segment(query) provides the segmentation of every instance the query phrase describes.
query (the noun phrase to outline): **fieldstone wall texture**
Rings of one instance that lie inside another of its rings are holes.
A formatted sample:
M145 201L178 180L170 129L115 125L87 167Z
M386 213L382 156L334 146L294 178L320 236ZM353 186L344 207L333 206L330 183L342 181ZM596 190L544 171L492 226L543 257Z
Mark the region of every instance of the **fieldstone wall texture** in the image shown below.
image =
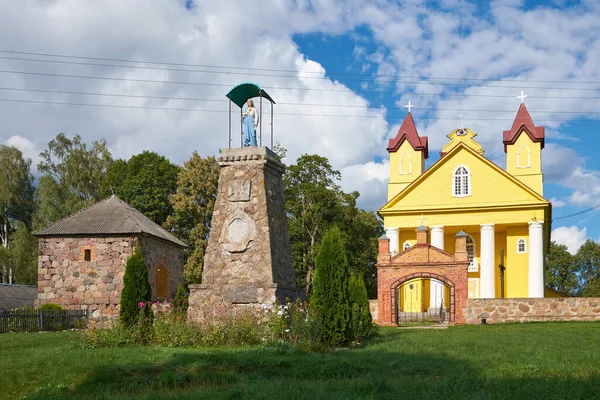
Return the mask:
M149 282L152 289L152 299L158 299L157 290L157 267L164 267L168 272L168 294L167 298L162 298L159 300L167 300L174 297L177 289L178 285L184 282L184 249L161 240L156 239L152 237L143 236L140 239L144 259L149 271Z
M481 318L486 318L486 323L500 323L543 321L587 321L600 320L600 298L584 298L568 297L566 298L540 298L530 299L524 298L502 299L468 299L464 313L467 324L481 324Z
M282 177L285 168L274 153L265 146L222 150L218 161L221 168L217 195L211 225L211 231L205 255L202 284L189 286L190 293L188 314L192 320L201 321L214 315L214 309L226 304L242 307L265 304L273 304L277 300L284 302L287 296L293 300L300 295L296 287L287 227Z
M35 306L51 303L58 304L68 309L89 310L90 322L92 326L103 326L107 321L117 318L119 314L121 292L123 288L123 278L126 262L141 239L129 235L128 237L104 237L86 238L80 237L40 238L38 253L38 294ZM143 237L141 241L146 262L149 266L149 275L153 291L156 285L152 280L158 264L168 266L170 291L183 281L183 251L177 247L151 238ZM90 250L91 261L84 260L85 250Z

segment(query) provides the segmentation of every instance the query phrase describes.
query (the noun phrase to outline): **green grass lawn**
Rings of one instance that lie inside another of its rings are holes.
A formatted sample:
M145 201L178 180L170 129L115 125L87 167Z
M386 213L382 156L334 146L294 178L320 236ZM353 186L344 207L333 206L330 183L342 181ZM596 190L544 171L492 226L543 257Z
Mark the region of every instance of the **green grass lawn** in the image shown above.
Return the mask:
M75 347L79 337L74 332L0 334L0 398L53 399L71 398L94 399L166 399L368 399L372 398L437 399L600 399L600 322L451 327L446 330L403 330L396 328L384 328L379 337L360 347L323 353L301 353L273 348L181 349L133 347L129 348L88 350Z

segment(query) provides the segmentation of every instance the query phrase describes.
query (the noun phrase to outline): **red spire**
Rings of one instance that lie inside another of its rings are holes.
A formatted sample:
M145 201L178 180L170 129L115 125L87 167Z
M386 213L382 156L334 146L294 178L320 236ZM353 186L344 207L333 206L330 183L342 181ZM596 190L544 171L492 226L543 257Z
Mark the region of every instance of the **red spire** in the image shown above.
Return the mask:
M514 121L511 129L503 132L504 149L506 153L506 146L510 144L514 144L521 132L525 132L533 142L541 142L541 148L544 149L544 127L536 127L533 122L523 102L521 104Z
M420 137L418 134L410 111L406 116L395 138L389 140L389 143L387 148L388 152L396 152L404 140L408 140L413 149L417 151L419 150L424 151L424 156L426 160L428 157L428 136Z

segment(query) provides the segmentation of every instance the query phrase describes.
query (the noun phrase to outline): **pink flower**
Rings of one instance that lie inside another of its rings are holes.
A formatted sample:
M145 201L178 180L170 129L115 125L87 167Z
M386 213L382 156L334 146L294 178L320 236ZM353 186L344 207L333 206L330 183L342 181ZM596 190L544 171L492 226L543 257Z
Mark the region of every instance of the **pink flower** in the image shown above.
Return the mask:
M147 317L146 316L145 321L148 321L150 319Z
M144 302L140 302L139 304L138 302L138 305L140 308L144 308L145 307L145 303Z

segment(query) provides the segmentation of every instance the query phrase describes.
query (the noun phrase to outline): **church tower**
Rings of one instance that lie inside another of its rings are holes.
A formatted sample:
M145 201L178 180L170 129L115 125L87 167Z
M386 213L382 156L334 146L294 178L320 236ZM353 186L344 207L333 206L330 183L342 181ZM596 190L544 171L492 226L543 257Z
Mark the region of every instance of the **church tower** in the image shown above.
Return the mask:
M420 137L417 132L412 116L409 110L395 138L390 139L387 149L390 154L390 180L388 186L388 201L400 192L424 172L425 168L425 161L428 157L428 137Z
M533 122L527 109L523 103L521 103L511 129L503 132L503 140L507 163L506 167L506 171L539 194L543 196L543 176L541 168L541 152L544 147L544 127L536 127Z

